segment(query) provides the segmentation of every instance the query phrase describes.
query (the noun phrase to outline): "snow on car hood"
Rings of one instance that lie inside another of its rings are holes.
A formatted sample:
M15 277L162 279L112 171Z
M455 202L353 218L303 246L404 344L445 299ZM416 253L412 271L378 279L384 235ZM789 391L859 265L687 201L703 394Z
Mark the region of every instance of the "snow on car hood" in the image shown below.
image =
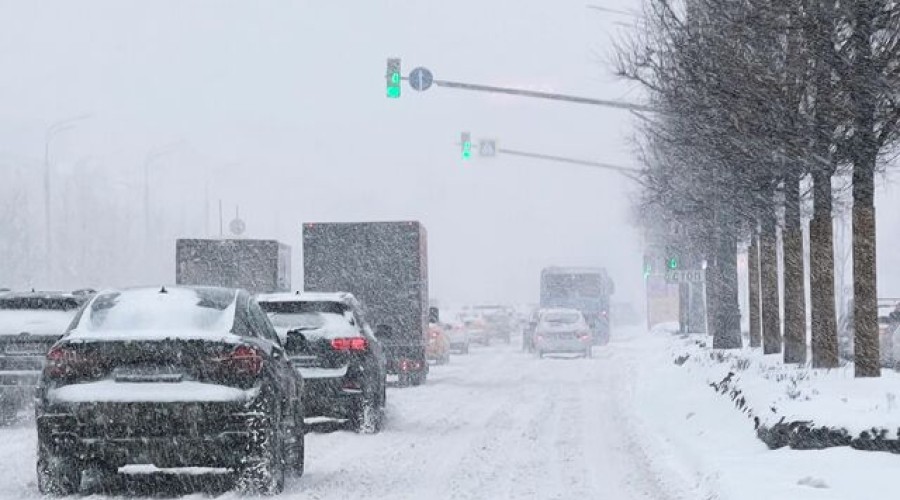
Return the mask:
M49 336L60 336L65 332L77 310L64 311L56 310L0 310L0 335L18 335L22 333L28 333L32 335Z
M47 397L51 403L90 403L139 402L234 402L239 403L253 400L258 394L260 388L242 389L220 385L188 381L175 383L161 382L117 382L113 379L94 382L69 385L48 390Z

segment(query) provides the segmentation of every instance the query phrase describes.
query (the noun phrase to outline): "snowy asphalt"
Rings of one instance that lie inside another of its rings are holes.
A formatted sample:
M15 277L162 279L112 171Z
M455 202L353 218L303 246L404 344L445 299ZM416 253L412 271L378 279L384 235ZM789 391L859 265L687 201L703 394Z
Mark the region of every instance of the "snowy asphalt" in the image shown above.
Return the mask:
M290 481L282 498L335 499L486 499L523 498L548 499L599 498L612 500L685 498L674 491L670 474L653 468L651 457L640 447L627 422L632 411L633 378L630 374L636 361L627 346L638 333L620 335L610 346L596 347L593 360L567 357L540 359L522 352L518 344L473 348L469 355L454 356L449 366L434 366L426 386L389 389L386 429L379 435L357 435L349 431L320 429L308 435L306 475ZM32 421L0 430L3 453L0 463L0 498L39 498L34 480L35 434ZM153 474L121 475L113 490L115 497L152 496L231 496L228 476ZM88 480L82 492L92 497L103 497Z

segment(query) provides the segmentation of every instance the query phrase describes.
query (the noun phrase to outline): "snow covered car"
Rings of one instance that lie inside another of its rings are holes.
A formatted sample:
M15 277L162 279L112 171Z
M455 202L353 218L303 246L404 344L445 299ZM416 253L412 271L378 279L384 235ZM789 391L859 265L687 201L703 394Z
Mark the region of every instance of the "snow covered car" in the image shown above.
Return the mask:
M472 342L486 346L490 344L491 337L485 321L479 317L475 317L471 318L464 319L464 326L467 331L469 337Z
M592 340L589 326L581 312L574 309L545 309L540 312L538 321L534 333L534 347L539 357L543 357L544 353L579 353L587 357L591 357Z
M272 294L259 296L260 305L269 315L279 334L283 337L288 355L294 367L304 378L304 405L306 418L323 417L347 420L357 432L374 433L381 429L386 399L386 361L382 347L365 320L360 305L353 295L348 293L301 293L297 294Z
M49 349L65 332L79 308L88 299L86 295L41 292L15 293L0 294L0 422L7 423L15 420L18 411L32 400L43 368L45 356Z
M462 354L468 354L469 350L470 342L469 332L462 323L452 322L448 323L444 323L443 326L444 331L448 337L450 350Z
M515 323L514 312L512 309L505 306L493 305L486 305L482 306L476 306L474 309L485 322L488 334L492 339L500 340L507 344L511 342L511 337L516 327Z
M66 335L50 349L37 393L36 413L38 442L37 479L42 494L66 495L78 492L83 470L91 470L102 484L116 473L118 467L133 464L151 464L161 468L197 466L234 469L239 489L257 493L273 493L282 491L286 473L302 474L304 462L304 436L301 399L302 380L290 364L275 331L262 310L246 291L222 288L165 287L100 292L80 310Z
M434 323L430 323L428 329L428 337L426 345L426 359L437 361L437 364L445 364L449 362L450 358L450 350L451 346L450 341L442 325Z

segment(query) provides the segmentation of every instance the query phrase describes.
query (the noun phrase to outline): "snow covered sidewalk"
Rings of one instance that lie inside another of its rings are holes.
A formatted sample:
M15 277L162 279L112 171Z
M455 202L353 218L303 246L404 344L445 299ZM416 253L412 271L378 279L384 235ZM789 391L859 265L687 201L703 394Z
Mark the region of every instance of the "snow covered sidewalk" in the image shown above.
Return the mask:
M621 346L638 365L634 370L633 416L629 425L658 468L672 470L696 489L687 498L729 500L783 499L863 499L883 497L895 488L893 477L900 464L900 457L887 453L870 453L846 447L817 450L770 449L757 438L754 423L730 398L716 392L708 384L722 381L732 369L728 363L711 362L709 350L666 332L657 331L640 340ZM775 383L756 381L759 366L743 362L745 377L734 376L732 380L740 380L757 395L752 404L768 409L764 402L772 401L775 406L799 418L838 405L846 405L844 416L849 427L860 430L864 425L853 420L853 411L866 415L878 415L883 423L890 422L887 400L880 407L874 402L889 383L873 383L862 392L872 397L858 399L857 403L841 401L842 387L845 394L849 385L827 382L829 397L836 397L839 403L813 402L822 394L813 378L799 378L796 384L775 370L770 374ZM796 388L790 392L758 389L754 385ZM841 370L831 376L838 380L849 375ZM705 356L710 362L690 362L691 356L700 361Z
M735 406L754 421L761 439L774 448L789 446L796 449L816 449L837 446L850 446L860 449L899 452L898 430L900 426L900 374L891 370L883 370L882 377L874 379L854 379L852 364L829 370L813 370L809 366L783 365L780 355L764 356L760 350L747 348L733 351L710 350L705 335L672 338L677 364L701 377L719 393L734 402Z

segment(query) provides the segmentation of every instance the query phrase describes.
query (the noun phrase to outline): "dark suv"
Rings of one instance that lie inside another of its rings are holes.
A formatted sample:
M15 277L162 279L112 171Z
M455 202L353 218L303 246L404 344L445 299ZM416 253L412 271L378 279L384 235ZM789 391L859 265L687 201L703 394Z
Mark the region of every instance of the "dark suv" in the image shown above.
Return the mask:
M88 299L88 295L44 292L23 293L0 293L0 422L7 423L14 420L19 410L32 400L43 368L45 356L53 344L62 336L80 306Z
M275 327L285 339L288 356L305 380L304 399L305 416L310 417L324 417L349 420L351 426L360 433L377 433L381 428L386 397L386 362L382 347L365 320L359 302L350 293L266 294L259 297L260 306L268 312Z
M290 364L269 320L247 292L235 289L174 287L101 292L81 309L64 337L50 349L37 393L38 483L41 493L72 494L79 490L82 472L89 469L103 479L127 464L151 464L163 468L194 466L235 469L238 488L253 492L274 493L282 491L286 472L303 474L303 449L302 380Z

